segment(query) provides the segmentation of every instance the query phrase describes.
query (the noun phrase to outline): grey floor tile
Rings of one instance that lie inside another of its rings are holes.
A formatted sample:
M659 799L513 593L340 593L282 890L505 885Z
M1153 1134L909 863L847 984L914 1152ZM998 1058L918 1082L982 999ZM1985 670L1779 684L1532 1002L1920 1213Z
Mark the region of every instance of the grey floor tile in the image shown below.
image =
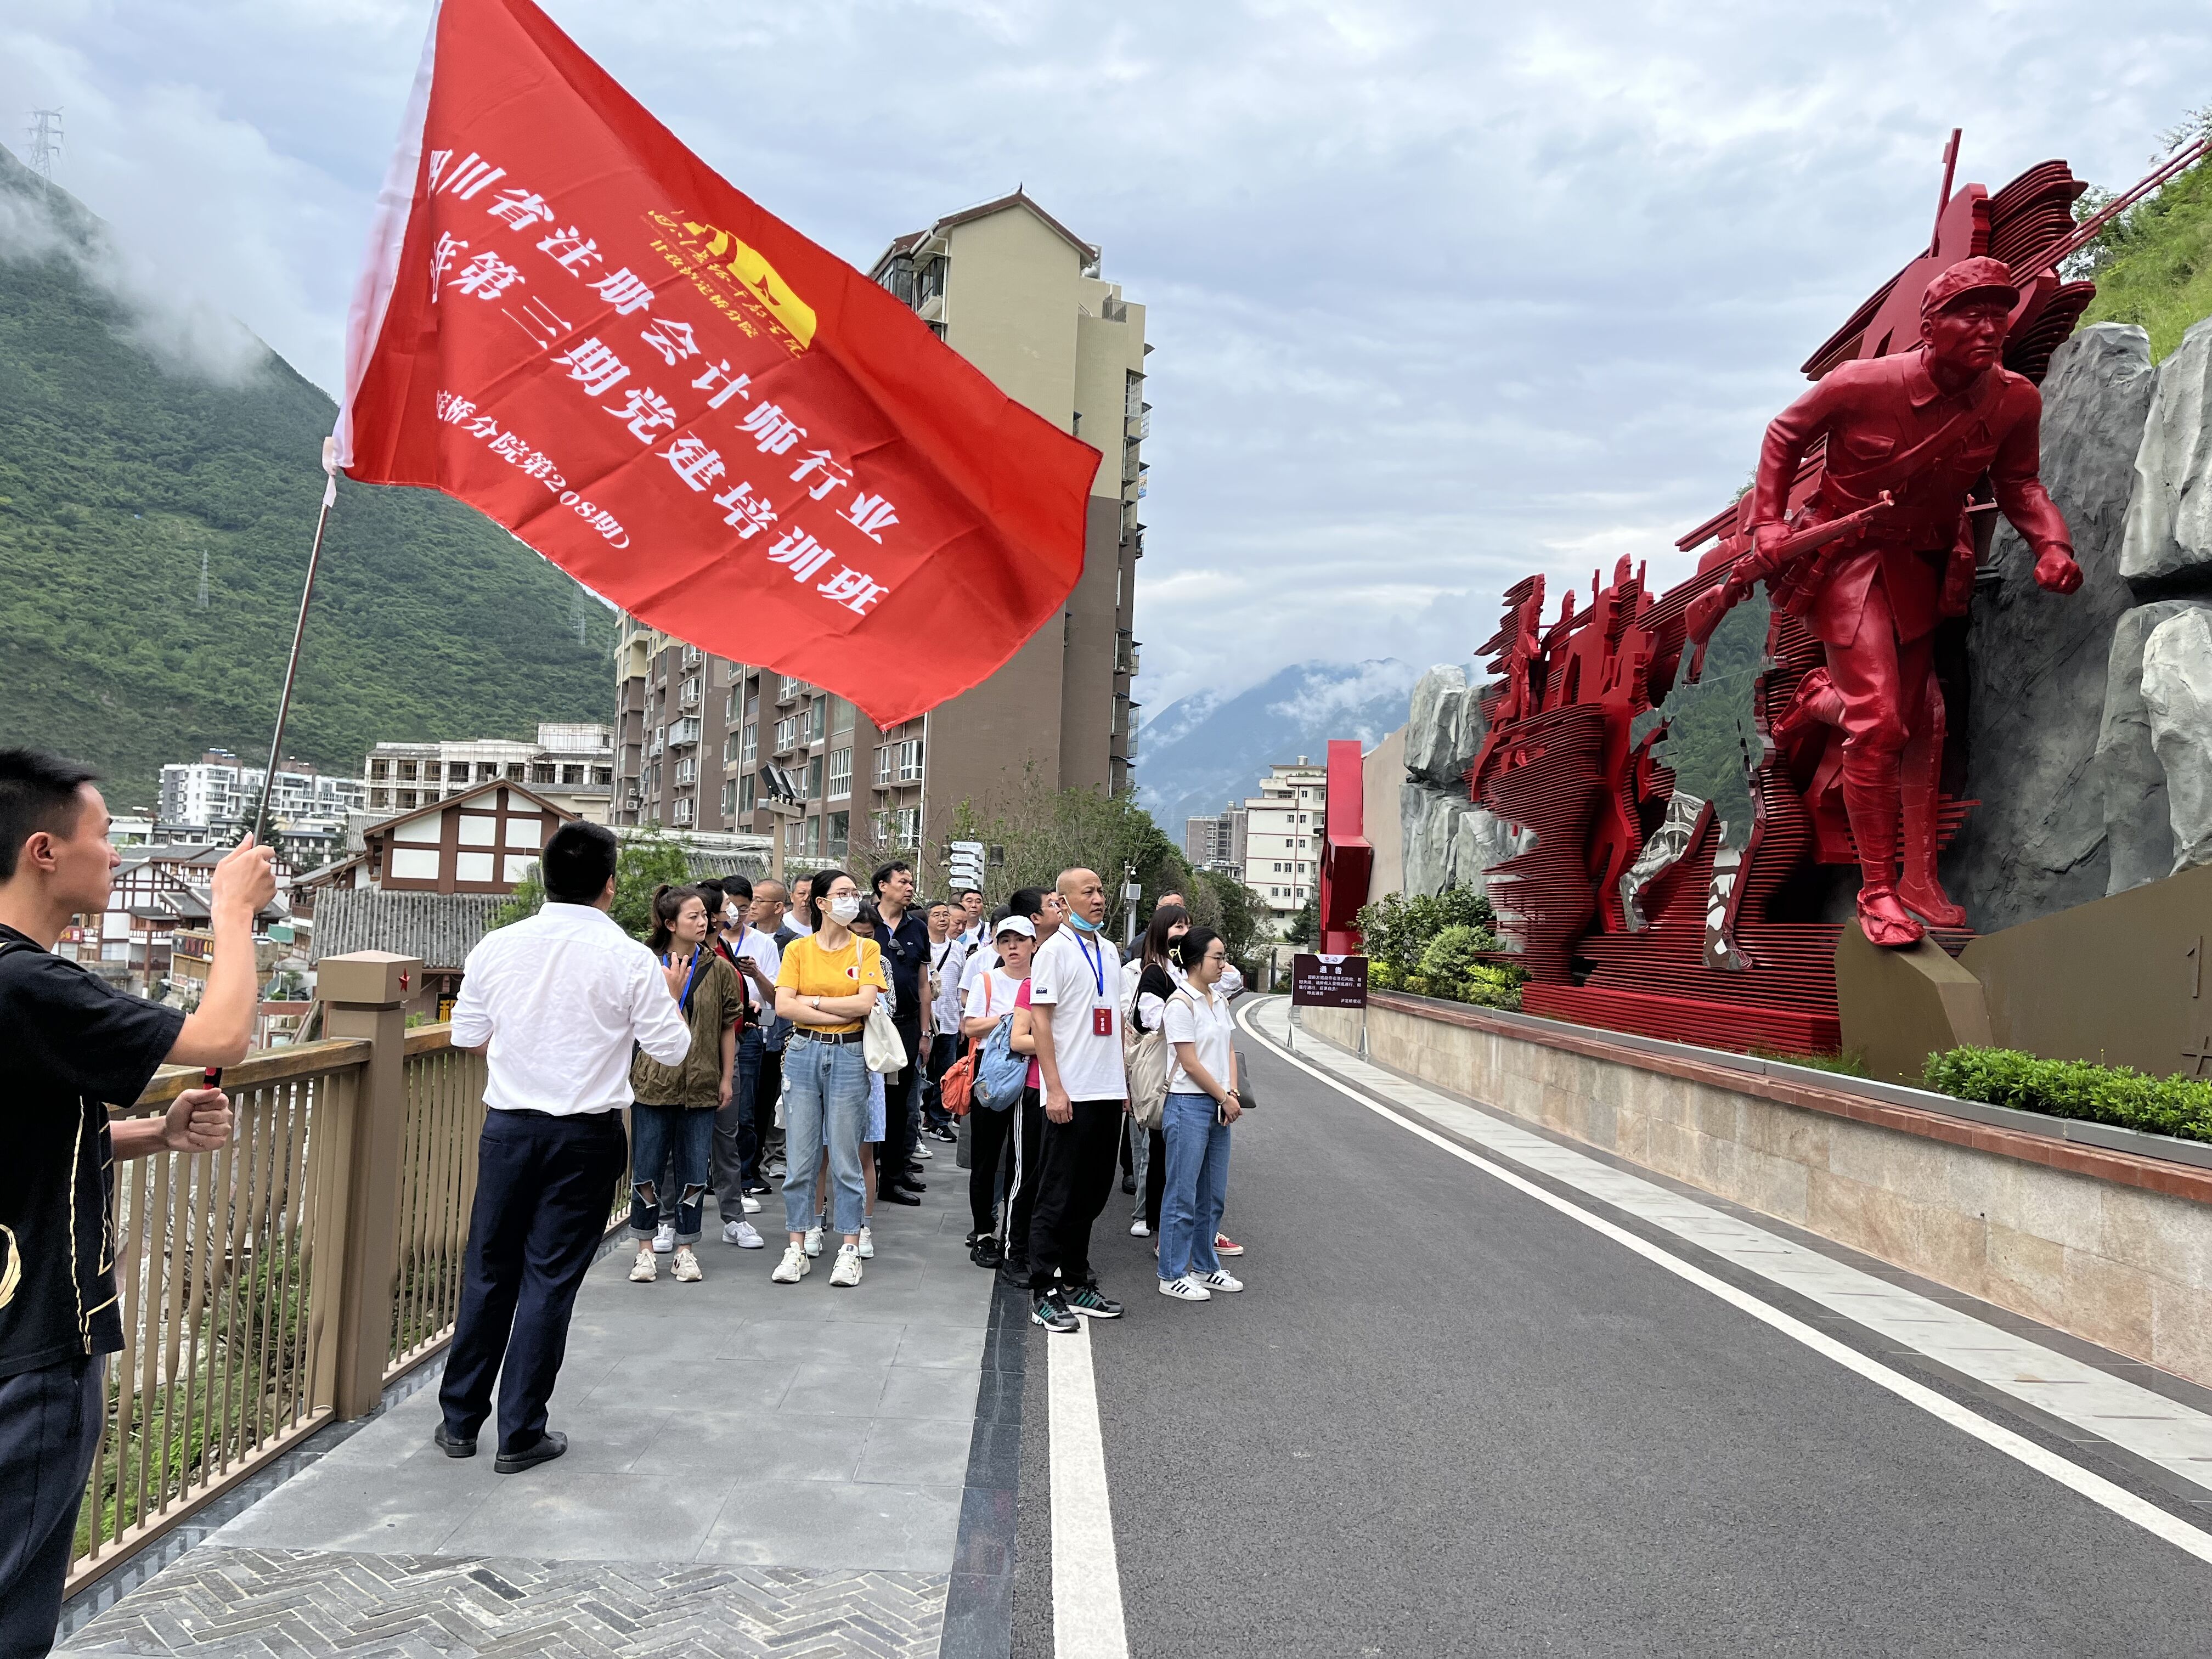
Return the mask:
M925 1487L815 1482L758 1484L727 1501L696 1554L697 1559L744 1565L944 1572L949 1570L957 1539L962 1488L957 1486Z
M780 1404L779 1413L867 1418L876 1415L891 1367L881 1363L823 1361L801 1364Z
M956 1326L918 1325L906 1329L894 1359L899 1366L943 1368L974 1371L980 1364L985 1343L985 1334L981 1328L969 1329Z
M878 1417L869 1425L866 1447L860 1462L857 1480L865 1483L924 1486L960 1485L965 1481L970 1454L973 1422L957 1420Z
M778 1400L799 1368L797 1364L664 1352L639 1353L609 1374L585 1399L592 1410L605 1410L611 1402L635 1401L641 1405L702 1412L720 1411L731 1401Z
M310 1468L227 1524L214 1536L224 1543L268 1547L400 1553L435 1552L493 1494L475 1464L487 1460L451 1460L440 1455L434 1460L409 1458L386 1468L322 1464Z
M979 1378L975 1370L894 1365L881 1396L878 1413L883 1417L920 1418L969 1422L973 1420Z
M868 1425L849 1418L764 1411L741 1417L700 1417L681 1413L665 1425L656 1441L631 1465L634 1473L696 1478L702 1485L738 1490L754 1481L853 1480L865 1449Z
M798 1364L831 1363L886 1364L897 1358L903 1328L873 1325L826 1325L817 1321L781 1319L753 1321L747 1328L746 1337L750 1351L761 1360L783 1359Z
M446 1539L442 1553L508 1553L525 1540L532 1554L554 1559L658 1561L691 1559L714 1519L714 1505L701 1502L697 1482L685 1478L562 1468L562 1461L509 1477Z

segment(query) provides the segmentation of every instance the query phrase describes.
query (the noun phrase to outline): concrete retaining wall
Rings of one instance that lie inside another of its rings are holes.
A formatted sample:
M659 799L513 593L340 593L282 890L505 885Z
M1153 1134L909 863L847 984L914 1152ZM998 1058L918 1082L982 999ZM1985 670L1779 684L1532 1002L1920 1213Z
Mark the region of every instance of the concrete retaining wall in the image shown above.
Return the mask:
M1378 993L1367 1013L1369 1052L1374 1060L2113 1349L2212 1387L2212 1171L1948 1116L1771 1076L1753 1076L1686 1056L1629 1050L1589 1028L1497 1018L1480 1011ZM1348 1048L1357 1042L1358 1014L1304 1008L1300 1029Z

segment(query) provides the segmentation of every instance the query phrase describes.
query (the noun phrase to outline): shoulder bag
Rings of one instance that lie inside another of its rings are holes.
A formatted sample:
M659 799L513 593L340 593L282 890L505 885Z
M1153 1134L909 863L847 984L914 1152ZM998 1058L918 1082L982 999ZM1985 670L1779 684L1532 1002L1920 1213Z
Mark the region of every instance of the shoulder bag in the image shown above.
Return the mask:
M1164 1035L1164 1018L1152 1029L1138 1034L1135 1013L1138 995L1133 994L1122 1020L1123 1049L1131 1114L1147 1132L1161 1127L1171 1067L1172 1054Z

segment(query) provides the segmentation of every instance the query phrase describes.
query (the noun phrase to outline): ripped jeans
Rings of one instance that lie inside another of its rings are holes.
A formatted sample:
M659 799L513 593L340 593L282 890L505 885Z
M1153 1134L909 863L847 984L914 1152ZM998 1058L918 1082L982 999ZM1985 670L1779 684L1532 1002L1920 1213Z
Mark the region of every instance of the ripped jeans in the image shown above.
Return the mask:
M632 1109L632 1205L629 1229L633 1237L642 1241L653 1238L659 1224L662 1182L680 1194L675 1211L675 1235L678 1244L696 1243L702 1235L703 1199L708 1192L715 1115L714 1109L636 1103Z

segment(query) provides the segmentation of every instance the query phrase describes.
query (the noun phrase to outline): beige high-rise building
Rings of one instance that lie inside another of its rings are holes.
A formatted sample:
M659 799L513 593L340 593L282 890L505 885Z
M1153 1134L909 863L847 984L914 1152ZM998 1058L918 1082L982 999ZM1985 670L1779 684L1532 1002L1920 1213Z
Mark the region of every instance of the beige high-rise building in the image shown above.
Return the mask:
M616 823L769 833L778 829L759 768L774 763L792 776L803 808L780 827L793 867L836 860L864 872L898 851L930 872L941 867L954 814L965 800L987 817L1012 805L1032 779L1053 788L1127 789L1135 762L1133 574L1144 543L1138 507L1145 492L1144 310L1098 274L1101 256L1020 191L946 217L890 245L871 274L1012 397L1103 452L1086 516L1085 571L1062 611L984 684L895 730L878 730L846 700L776 672L709 655L625 618L618 662Z

